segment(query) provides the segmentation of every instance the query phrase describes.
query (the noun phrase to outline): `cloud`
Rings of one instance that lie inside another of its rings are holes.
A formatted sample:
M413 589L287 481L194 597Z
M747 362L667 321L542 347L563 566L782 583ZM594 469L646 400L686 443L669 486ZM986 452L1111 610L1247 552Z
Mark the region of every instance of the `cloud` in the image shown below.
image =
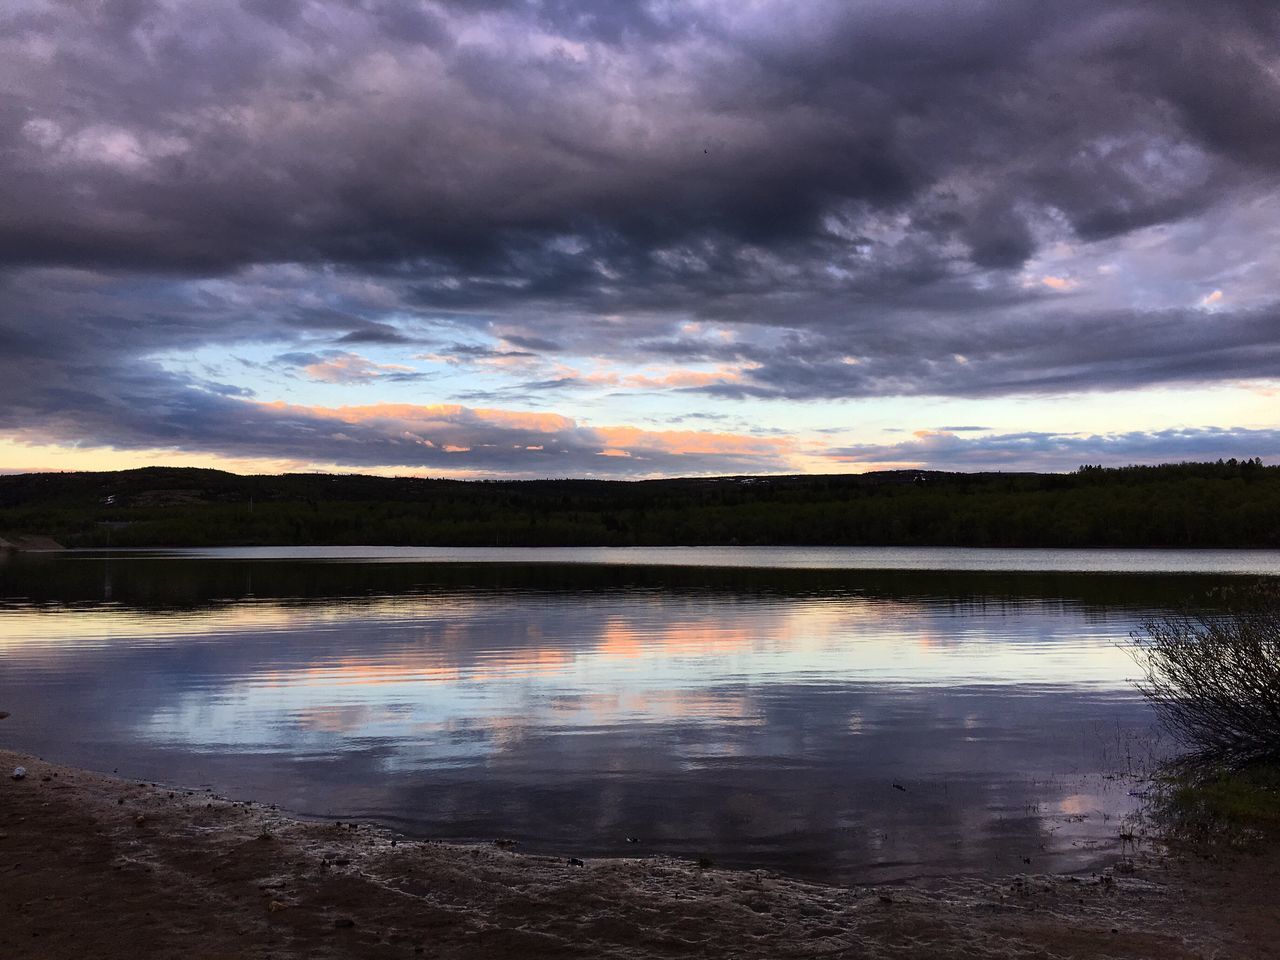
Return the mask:
M738 397L820 398L919 395L986 397L1124 390L1171 383L1208 383L1272 378L1280 368L1280 303L1257 309L1215 313L1213 325L1205 325L1203 310L1100 310L1083 315L1077 312L1037 312L1035 324L1027 323L1020 313L994 313L978 324L876 326L832 331L798 331L777 346L737 349L752 361L739 381L710 384L703 388L708 393Z
M948 470L972 470L977 469L1061 471L1073 469L1085 463L1101 463L1112 467L1131 464L1261 457L1270 462L1280 457L1280 429L1253 429L1206 427L1102 434L1068 434L1040 432L997 434L980 437L959 437L954 430L918 431L911 440L896 444L865 444L825 450L822 456L835 462L870 466L893 465Z
M410 338L387 323L366 322L356 329L338 338L337 342L344 344L397 344L411 342Z
M164 4L151 1L73 7L50 0L23 0L0 20L0 423L52 437L224 450L229 443L210 411L268 390L217 371L181 374L176 356L281 356L301 377L355 390L422 377L410 361L428 359L453 390L430 399L490 397L502 405L572 402L607 389L742 403L747 420L756 402L916 396L995 398L1274 379L1280 367L1280 183L1280 85L1272 65L1280 10L1250 0L1046 3L842 2L674 3L594 0ZM293 451L327 420L259 411L263 431ZM384 436L368 446L399 459Z
M818 0L799 18L788 4L660 6L640 3L446 4L432 11L408 3L192 6L147 4L79 11L37 1L7 14L1 53L24 94L11 102L0 172L10 186L0 254L9 263L217 270L265 262L341 262L365 266L429 261L469 294L507 285L529 292L597 289L614 275L635 292L653 278L681 286L762 248L788 264L832 254L842 263L884 243L875 228L888 213L905 218L924 258L1006 270L1027 261L1050 220L1094 240L1182 217L1276 169L1277 84L1269 69L1271 15L1252 3L1078 4L1056 9L983 3L870 7Z
M1213 312L1221 309L1221 305L1224 299L1224 294L1220 289L1216 289L1199 300L1198 305L1204 310Z
M25 365L0 360L0 369L14 377L2 388L9 403L0 405L0 433L23 444L74 444L87 448L208 453L230 459L270 459L353 468L401 467L428 473L530 476L649 476L667 474L775 472L788 468L794 443L784 439L695 431L640 430L632 427L595 427L560 414L442 404L367 404L330 407L240 397L216 384L196 383L151 361L101 359L93 350L38 356L43 341L17 342L28 349ZM355 355L294 353L278 356L276 361L335 382L411 376Z
M420 379L423 375L411 367L399 364L380 364L360 355L347 352L331 352L321 356L303 355L284 355L297 360L305 360L300 364L303 375L314 381L339 384L362 383L377 380L409 380Z
M1039 281L1045 286L1058 292L1066 292L1076 288L1080 283L1075 279L1050 275L1046 275Z
M516 350L498 349L488 346L475 344L453 343L439 348L439 352L415 355L415 359L420 359L457 366L472 364L494 367L526 367L538 358L538 354L527 350Z

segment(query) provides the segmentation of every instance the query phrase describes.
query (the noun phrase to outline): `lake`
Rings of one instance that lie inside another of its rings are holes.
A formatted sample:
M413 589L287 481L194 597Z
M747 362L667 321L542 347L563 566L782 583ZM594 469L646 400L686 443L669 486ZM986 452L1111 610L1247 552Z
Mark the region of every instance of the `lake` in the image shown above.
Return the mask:
M245 548L241 549L0 554L0 707L13 713L0 729L6 745L56 761L274 803L303 815L379 822L415 836L470 841L516 840L524 850L577 856L670 854L839 882L870 882L938 874L1088 869L1114 857L1142 785L1130 776L1168 749L1131 680L1138 670L1122 646L1144 617L1181 607L1212 605L1213 590L1245 578L1280 575L1280 552L1192 551L712 548L584 549Z

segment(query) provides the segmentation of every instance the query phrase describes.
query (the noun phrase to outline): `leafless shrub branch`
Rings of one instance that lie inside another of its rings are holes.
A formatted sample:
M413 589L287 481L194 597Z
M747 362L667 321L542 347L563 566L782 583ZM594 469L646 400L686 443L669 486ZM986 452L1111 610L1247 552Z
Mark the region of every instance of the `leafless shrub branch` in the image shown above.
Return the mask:
M1230 607L1222 613L1171 615L1147 620L1132 635L1131 653L1145 674L1138 687L1153 704L1165 725L1190 751L1183 759L1187 764L1235 768L1280 761L1280 593L1273 588L1251 590L1235 597Z

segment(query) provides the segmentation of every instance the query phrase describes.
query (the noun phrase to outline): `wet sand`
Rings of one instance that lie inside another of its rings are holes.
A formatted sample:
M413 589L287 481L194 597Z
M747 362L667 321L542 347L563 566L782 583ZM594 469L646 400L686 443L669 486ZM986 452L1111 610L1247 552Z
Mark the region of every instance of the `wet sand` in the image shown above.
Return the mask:
M9 958L413 958L868 957L919 958L1102 957L1115 958L1280 957L1280 852L1272 850L1217 861L1166 856L1140 858L1130 870L1091 875L966 878L877 887L828 887L757 872L722 870L670 859L588 860L526 855L501 845L466 846L408 840L366 825L307 822L266 807L184 789L128 781L0 752L0 955ZM29 771L21 782L7 776L19 763Z

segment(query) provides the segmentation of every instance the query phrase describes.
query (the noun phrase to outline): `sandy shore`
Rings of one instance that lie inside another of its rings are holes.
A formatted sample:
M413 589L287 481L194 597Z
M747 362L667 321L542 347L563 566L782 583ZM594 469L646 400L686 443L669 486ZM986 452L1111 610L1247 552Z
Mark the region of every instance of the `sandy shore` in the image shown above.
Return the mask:
M920 885L838 888L802 883L759 872L717 870L668 859L582 861L524 854L495 845L463 846L405 840L367 825L304 822L272 809L187 790L126 781L0 752L0 955L9 958L211 958L440 957L455 958L822 957L973 958L1001 957L1238 958L1280 956L1280 857L1273 850L1225 863L1164 857L1139 861L1132 872L1077 877L1051 876L951 880ZM7 775L19 763L29 771L21 782Z

